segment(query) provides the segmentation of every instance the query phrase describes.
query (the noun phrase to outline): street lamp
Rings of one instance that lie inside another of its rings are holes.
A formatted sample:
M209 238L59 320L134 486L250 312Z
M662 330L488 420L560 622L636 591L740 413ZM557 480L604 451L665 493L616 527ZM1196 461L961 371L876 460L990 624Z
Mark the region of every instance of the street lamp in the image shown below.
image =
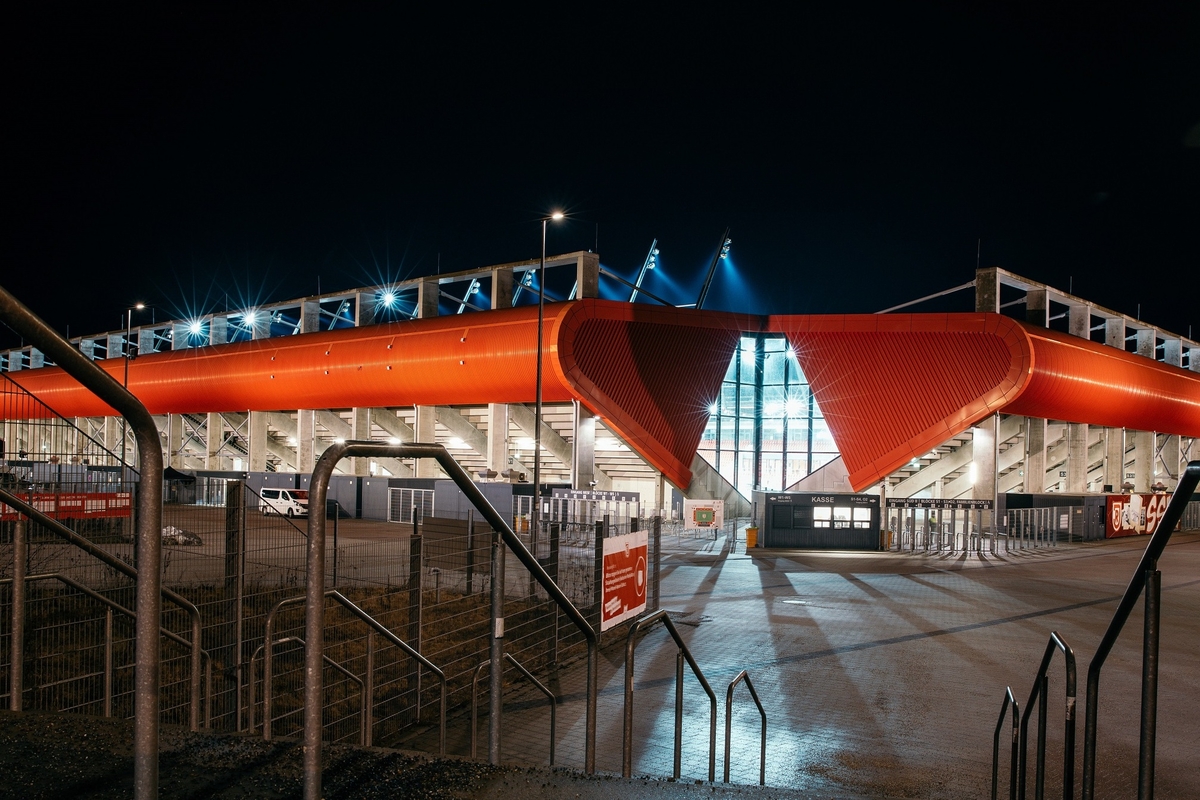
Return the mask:
M124 359L124 370L123 387L127 389L128 385L130 356L132 311L137 310L142 310L146 307L144 303L138 303L126 310L126 334L123 351ZM120 450L120 460L123 471L125 464L127 424L123 416L122 421L121 443ZM124 473L121 478L124 480Z
M545 270L547 225L549 221L561 221L564 217L563 211L555 211L548 217L542 219L541 255L538 276L537 364L536 374L535 429L534 456L534 500L531 518L531 536L536 536L540 520L540 457L541 425L543 398L543 341Z

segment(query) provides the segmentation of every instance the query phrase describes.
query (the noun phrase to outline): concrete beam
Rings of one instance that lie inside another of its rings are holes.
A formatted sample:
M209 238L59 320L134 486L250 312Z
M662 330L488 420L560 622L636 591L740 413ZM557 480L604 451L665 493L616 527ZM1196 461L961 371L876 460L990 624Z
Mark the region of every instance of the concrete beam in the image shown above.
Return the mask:
M572 446L564 439L543 419L541 426L541 443L548 453L565 466L572 464ZM527 435L531 437L535 437L535 415L533 409L521 404L510 404L509 411L511 421ZM611 478L598 467L593 476L597 484L595 488L602 491L611 490L612 484Z

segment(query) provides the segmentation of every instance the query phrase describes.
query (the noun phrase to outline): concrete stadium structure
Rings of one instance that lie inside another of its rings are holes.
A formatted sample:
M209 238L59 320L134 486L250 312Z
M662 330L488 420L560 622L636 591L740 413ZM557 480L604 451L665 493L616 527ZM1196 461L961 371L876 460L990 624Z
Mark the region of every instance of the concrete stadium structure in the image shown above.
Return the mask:
M913 301L880 314L809 316L737 314L668 306L643 292L637 303L598 299L602 276L626 283L602 268L595 253L577 252L548 258L547 271L573 272L574 288L546 306L543 340L537 341L535 260L163 322L140 324L71 341L138 396L158 421L166 463L178 469L214 472L310 472L326 446L345 439L442 442L471 473L498 480L534 472L536 358L544 352L541 482L579 489L639 492L645 508L670 508L673 487L686 497L723 498L734 513L746 515L752 491L868 491L898 497L993 499L1007 492L1170 491L1187 461L1200 457L1200 344L998 268L978 269L974 280L940 294L974 291L973 305L963 313L901 313ZM82 463L90 438L112 453L135 451L119 418L28 346L0 354L0 371L78 429L31 426L7 411L2 425L8 460L53 450ZM434 463L355 459L345 469L360 476L437 478ZM34 441L42 435L75 436L71 443Z

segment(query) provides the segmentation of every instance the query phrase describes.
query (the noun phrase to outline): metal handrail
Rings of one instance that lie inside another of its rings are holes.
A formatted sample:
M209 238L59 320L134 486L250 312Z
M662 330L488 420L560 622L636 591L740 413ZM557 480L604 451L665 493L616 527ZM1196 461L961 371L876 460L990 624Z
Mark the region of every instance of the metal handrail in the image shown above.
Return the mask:
M1200 461L1193 461L1181 472L1177 486L1155 530L1089 666L1087 679L1082 788L1082 800L1093 800L1095 789L1095 759L1100 671L1141 593L1147 589L1147 605L1153 607L1154 620L1148 610L1144 638L1144 652L1141 733L1141 744L1139 758L1139 797L1148 799L1153 794L1153 772L1157 694L1157 663L1158 641L1157 608L1157 562L1200 481Z
M137 569L87 540L59 521L47 515L18 496L0 488L0 502L13 507L33 521L111 568L136 581L139 573ZM159 584L159 595L178 606L189 615L192 629L192 656L191 709L189 715L189 726L192 731L199 731L201 689L200 684L202 654L201 641L202 620L198 608L183 596ZM22 665L14 664L11 669L18 673L23 669ZM161 602L157 606L157 613L161 617ZM139 599L138 608L143 608ZM161 530L159 536L161 543Z
M725 725L724 782L729 784L730 774L731 740L732 726L732 705L734 689L738 683L744 680L752 698L757 706L762 720L760 752L760 774L759 785L765 785L765 759L767 732L767 716L747 671L743 669L729 685L727 692Z
M586 639L588 652L585 735L585 772L595 772L596 707L598 690L598 637L591 625L520 540L509 524L494 508L464 470L440 444L420 444L386 445L368 441L350 441L330 446L324 451L313 472L310 487L310 508L323 508L327 498L328 484L337 463L347 457L431 458L435 460L534 578ZM321 796L322 719L319 704L323 692L320 655L323 648L325 565L325 514L310 514L306 559L305 630L306 647L305 710L303 749L304 800L319 800Z
M1048 667L1056 650L1062 651L1065 658L1065 724L1063 746L1063 782L1062 795L1065 800L1072 800L1074 793L1075 740L1076 728L1076 692L1077 674L1075 657L1072 649L1057 632L1052 632L1037 672L1031 692L1021 719L1020 736L1020 759L1018 773L1019 797L1024 800L1026 792L1028 724L1035 702L1039 707L1035 781L1035 797L1041 800L1044 796L1047 713Z
M679 779L681 768L683 673L684 659L710 699L709 782L715 781L717 706L716 696L665 610L658 610L636 620L630 628L626 644L622 776L631 778L632 768L633 687L635 638L638 633L658 622L662 622L678 647L676 662L676 692L674 778Z
M1000 735L1003 728L1005 715L1011 707L1012 720L1011 725L1011 747L1009 793L1010 800L1016 800L1018 783L1017 778L1019 759L1019 705L1010 687L1006 687L1006 691L994 733L991 790L991 800L997 800L998 768Z
M550 745L549 766L555 766L556 713L557 697L539 680L514 657L509 653L505 653L504 658L526 677L550 702ZM472 682L471 729L471 760L477 759L478 683L484 669L490 667L492 659L487 659L479 664L474 672Z
M158 429L147 409L132 393L68 342L0 285L0 318L8 327L38 348L64 371L125 419L134 435L141 461L142 482L137 496L136 543L137 562L146 568L136 580L135 660L134 691L133 779L135 800L151 800L158 796L158 771L161 655L159 649L158 632L161 615L161 548L163 459Z
M323 656L325 662L350 680L358 684L360 692L360 745L369 746L368 734L371 727L372 699L368 697L365 681L343 666L327 656ZM249 664L249 677L248 694L249 698L248 721L248 732L253 733L255 726L254 716L255 694L255 668L257 660L265 648L265 644L259 646L252 655ZM298 643L304 646L304 640L296 635L273 640L272 646L290 643ZM264 691L264 726L272 713L268 704L268 694Z
M74 589L105 606L109 614L116 612L136 621L137 614L62 573L42 573L23 577L26 583L51 580L56 580ZM211 727L212 673L213 669L211 656L207 651L200 649L201 660L207 660L207 666L203 669L205 685L204 719L205 727ZM105 695L104 699L105 717L111 717L111 692L112 686L111 669L111 626L106 624L106 644ZM163 636L190 650L194 645L182 636L164 627L159 630ZM2 578L0 585L13 583L13 578ZM13 669L19 668L14 664Z
M443 671L346 597L336 590L327 590L323 596L333 599L394 645L434 673L441 685L440 700L440 756L446 756L446 721L448 681ZM307 596L298 596L280 601L272 608L267 617L264 636L265 653L263 670L264 676L264 708L269 708L272 695L272 654L273 642L272 635L277 613L283 606L307 603ZM265 740L271 741L270 715L264 714L263 734ZM307 705L311 700L306 690L305 702L307 719ZM316 700L320 711L321 697ZM306 643L306 657L310 649ZM420 699L418 695L417 701L419 710Z

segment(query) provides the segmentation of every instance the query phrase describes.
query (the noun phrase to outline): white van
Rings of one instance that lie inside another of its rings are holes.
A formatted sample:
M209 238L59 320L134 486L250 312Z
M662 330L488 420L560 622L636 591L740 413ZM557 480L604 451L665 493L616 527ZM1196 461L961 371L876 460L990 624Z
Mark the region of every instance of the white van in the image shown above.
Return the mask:
M265 488L261 490L262 505L261 510L264 516L270 513L284 514L288 517L306 516L308 512L308 494L307 490Z

